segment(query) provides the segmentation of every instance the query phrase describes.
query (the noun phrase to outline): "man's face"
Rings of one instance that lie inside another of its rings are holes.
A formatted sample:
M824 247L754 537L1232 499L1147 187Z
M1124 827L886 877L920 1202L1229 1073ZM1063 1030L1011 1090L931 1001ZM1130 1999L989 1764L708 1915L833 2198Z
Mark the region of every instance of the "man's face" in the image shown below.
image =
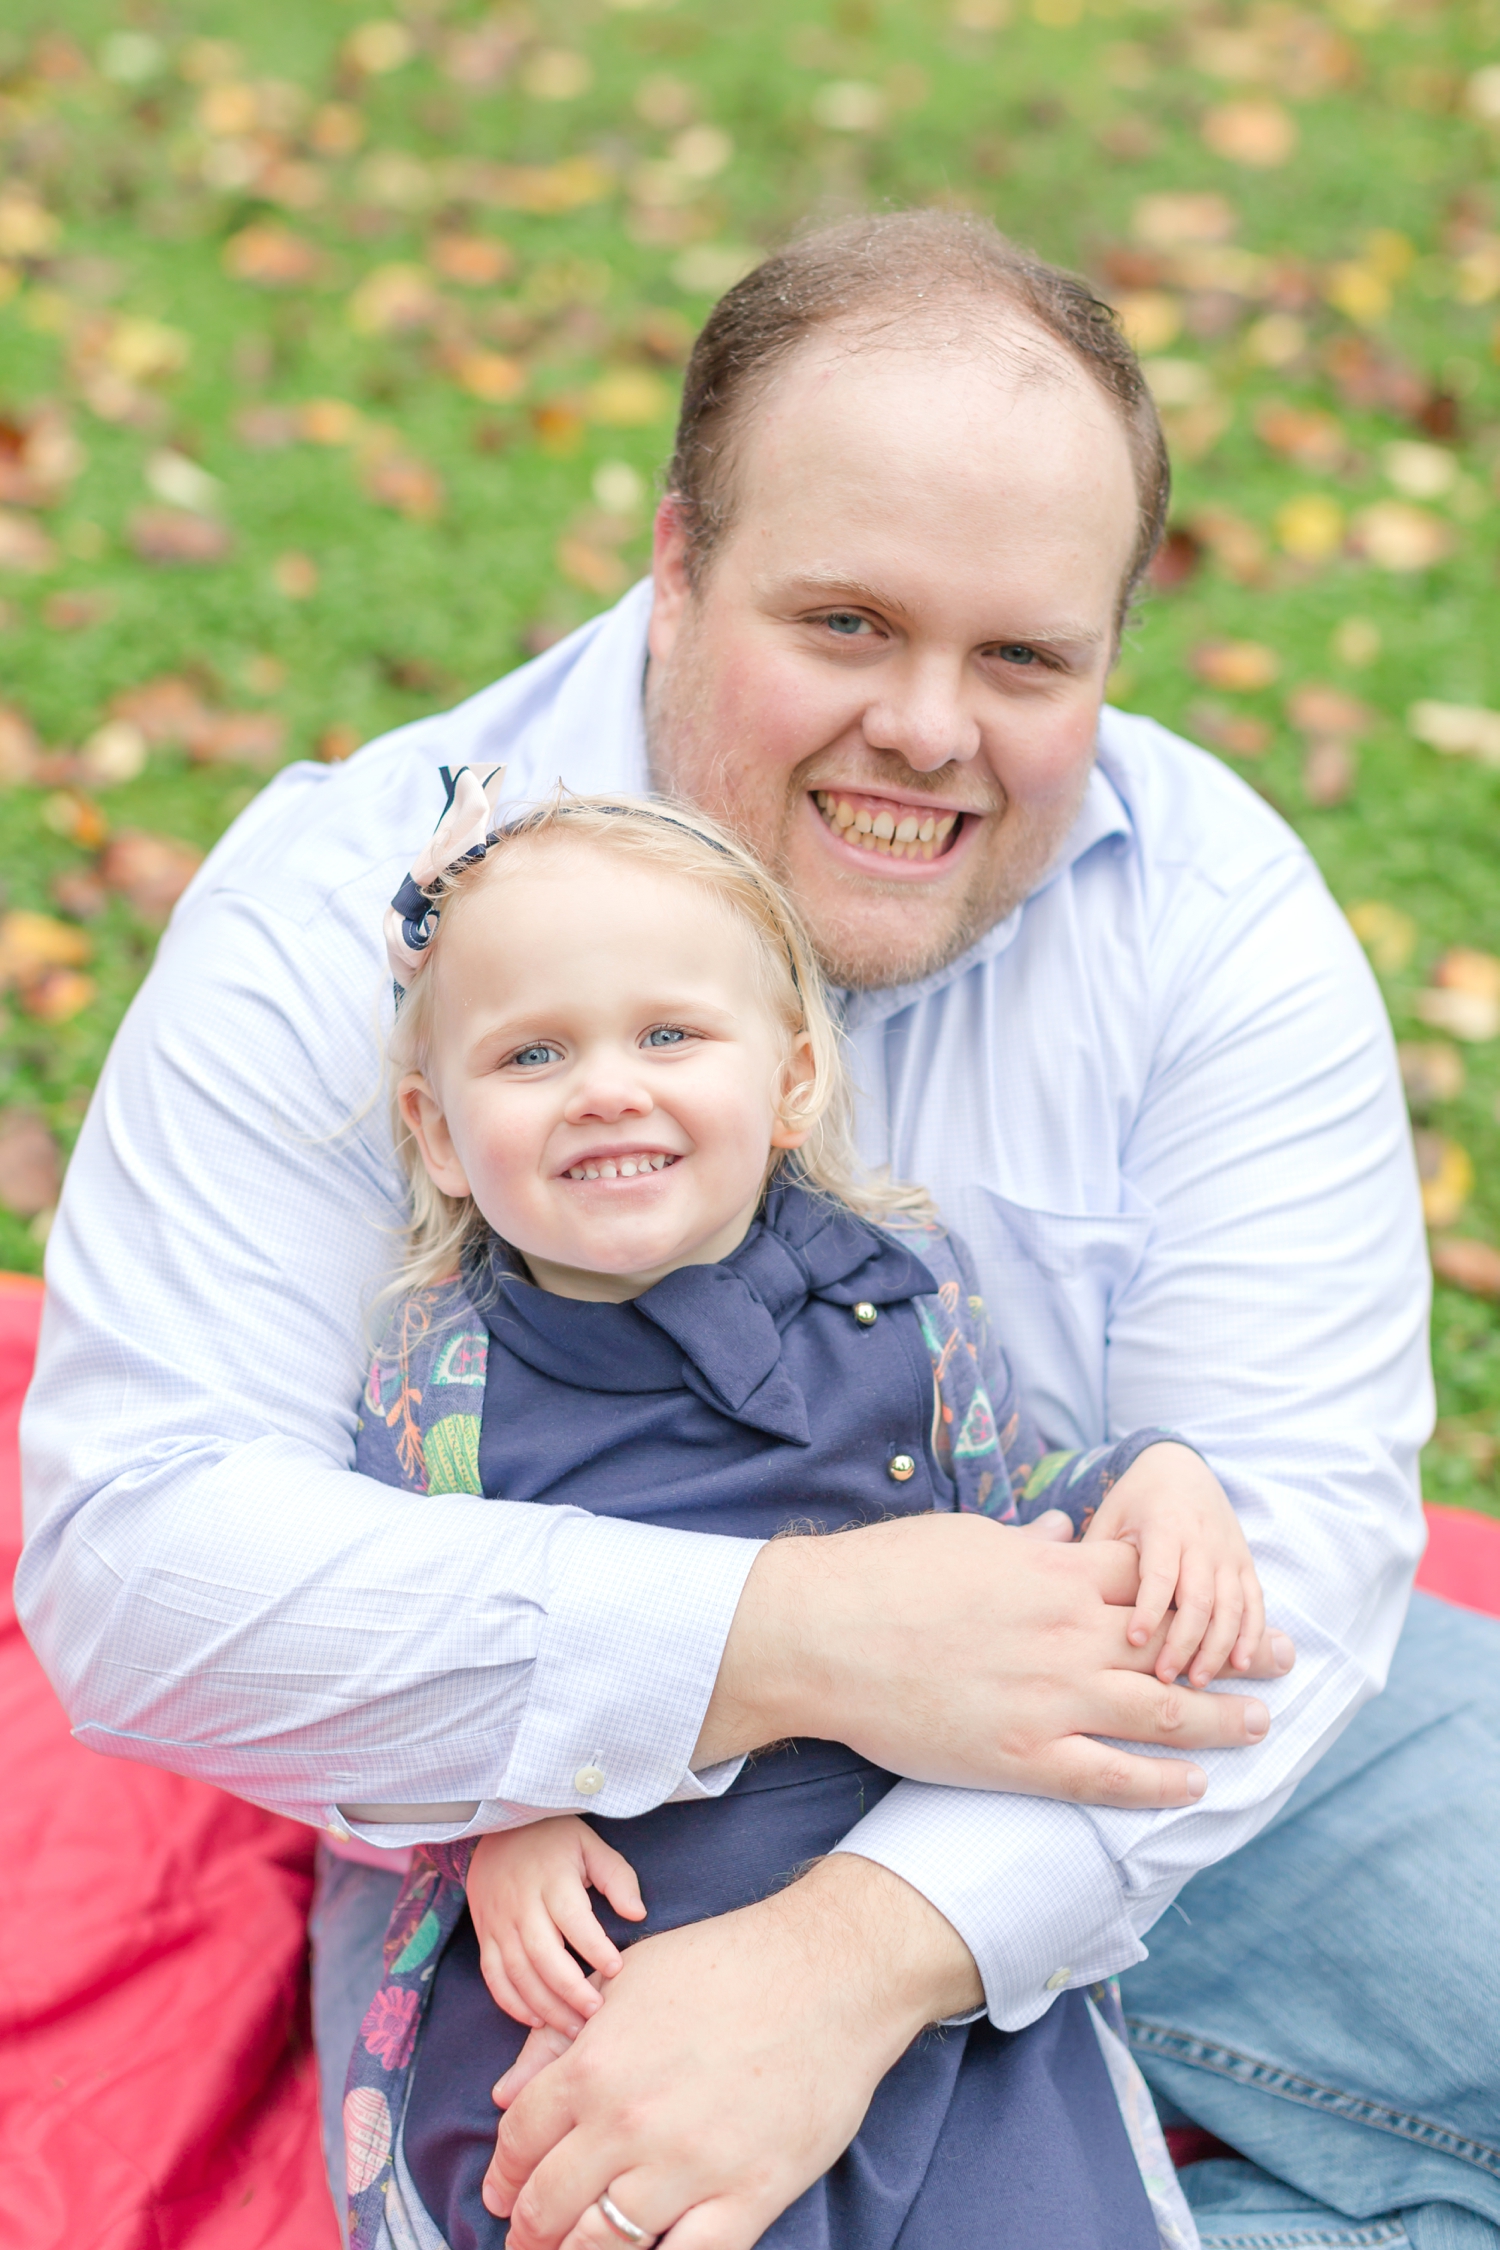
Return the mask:
M686 583L684 536L668 502L658 520L647 708L654 782L734 826L791 888L834 982L866 988L908 982L951 959L1024 898L1067 836L1088 777L1120 591L1136 535L1137 500L1125 435L1115 411L1082 370L1029 336L1030 376L978 336L971 351L813 339L776 379L739 440L733 522L695 591Z

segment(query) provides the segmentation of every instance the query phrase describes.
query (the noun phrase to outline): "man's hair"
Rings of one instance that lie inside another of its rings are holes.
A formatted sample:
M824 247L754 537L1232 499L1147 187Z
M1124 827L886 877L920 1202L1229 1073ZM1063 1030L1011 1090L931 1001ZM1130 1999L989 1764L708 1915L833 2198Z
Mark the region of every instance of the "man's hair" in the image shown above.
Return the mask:
M1116 404L1129 446L1138 497L1138 534L1120 596L1122 618L1162 538L1170 493L1170 468L1159 419L1138 361L1113 312L1082 279L1018 248L985 219L935 209L858 216L811 232L762 262L718 302L697 340L688 367L667 489L681 510L690 582L696 584L732 520L736 442L770 380L809 336L836 326L870 335L892 321L908 324L965 303L1041 332L1062 348Z

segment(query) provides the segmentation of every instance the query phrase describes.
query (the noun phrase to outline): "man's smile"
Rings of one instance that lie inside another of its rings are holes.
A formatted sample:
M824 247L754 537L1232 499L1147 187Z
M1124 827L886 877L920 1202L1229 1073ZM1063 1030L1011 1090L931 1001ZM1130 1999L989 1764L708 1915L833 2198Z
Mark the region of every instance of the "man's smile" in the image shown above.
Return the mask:
M902 870L941 866L943 872L977 832L980 815L924 800L917 801L852 788L815 788L807 793L822 832L846 854L860 861L877 858L902 865Z

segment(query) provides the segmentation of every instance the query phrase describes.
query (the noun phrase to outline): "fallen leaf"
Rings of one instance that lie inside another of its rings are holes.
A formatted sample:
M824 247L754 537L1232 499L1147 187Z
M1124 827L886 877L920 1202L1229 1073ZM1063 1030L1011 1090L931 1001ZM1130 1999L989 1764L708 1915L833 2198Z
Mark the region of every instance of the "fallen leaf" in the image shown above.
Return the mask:
M354 153L362 145L366 135L365 119L359 110L342 101L321 104L312 117L307 133L308 144L321 156L342 157Z
M109 708L112 716L137 726L149 745L161 747L185 745L211 709L198 688L179 674L163 674L113 696Z
M1202 540L1188 526L1178 525L1169 530L1161 542L1149 568L1148 581L1155 592L1170 592L1187 582L1196 572L1200 565L1204 548Z
M1370 707L1336 687L1309 682L1296 687L1288 697L1286 709L1291 723L1299 732L1316 737L1356 740L1368 732L1377 717Z
M343 762L360 747L362 739L359 730L348 724L337 724L325 730L318 738L316 745L316 755L323 763Z
M589 420L606 427L627 427L648 426L662 420L671 413L673 402L671 392L661 378L643 368L621 367L606 371L588 390L585 409Z
M1247 99L1218 106L1206 112L1200 131L1205 144L1214 154L1241 165L1258 168L1276 168L1288 161L1298 142L1298 129L1290 113L1277 102L1267 99Z
M0 416L0 503L39 509L55 506L66 494L85 464L86 456L61 408L45 403L16 418Z
M1202 543L1219 567L1242 586L1262 583L1267 574L1267 541L1259 527L1231 511L1219 507L1200 510L1190 519L1188 528Z
M62 1161L59 1149L43 1120L33 1112L17 1108L0 1109L0 1205L16 1216L29 1219L52 1208L59 1198L62 1176Z
M1323 293L1328 303L1359 326L1378 326L1390 312L1394 295L1389 280L1374 268L1360 261L1354 260L1335 263L1324 276Z
M418 332L432 325L441 307L441 300L430 275L419 265L404 263L381 266L373 270L349 297L347 312L350 324L358 333L377 335Z
M188 844L138 831L120 831L108 844L99 863L99 877L109 889L121 895L144 922L163 924L202 862L202 854ZM3 948L4 924L0 921L0 948Z
M1486 996L1500 1005L1500 957L1469 947L1455 947L1447 950L1434 965L1430 980L1433 986L1443 989Z
M1419 1128L1413 1134L1425 1221L1430 1228L1446 1228L1454 1222L1473 1191L1475 1174L1471 1158L1461 1145L1431 1128Z
M1481 707L1457 705L1435 700L1422 700L1413 704L1406 715L1409 729L1415 739L1447 755L1472 755L1485 764L1500 765L1500 712Z
M1343 508L1329 496L1311 493L1297 496L1277 510L1274 521L1277 538L1284 551L1300 560L1317 562L1327 560L1340 551L1344 541L1345 521Z
M40 807L40 817L46 827L87 851L98 850L108 833L108 824L99 806L90 798L70 789L61 789L48 796Z
M1211 640L1198 645L1191 653L1190 664L1195 674L1207 684L1222 691L1249 692L1267 687L1274 682L1280 672L1280 660L1276 653L1265 645L1247 641Z
M1273 451L1300 466L1316 471L1338 470L1346 464L1349 448L1342 426L1333 415L1319 410L1298 407L1279 400L1266 399L1255 410L1253 424L1257 437Z
M186 741L189 756L196 765L227 764L269 768L279 762L284 747L286 730L284 719L273 712L206 712L194 726Z
M888 118L888 99L879 87L857 80L835 80L819 88L812 97L811 113L815 121L826 129L852 135L879 132Z
M388 149L374 151L359 165L358 190L365 200L377 209L412 214L424 211L437 199L439 192L438 176L434 168L407 150Z
M1114 299L1114 311L1127 339L1138 354L1164 352L1181 334L1183 316L1181 298L1162 290L1140 290L1122 292Z
M0 185L0 256L25 261L44 258L55 246L61 232L61 222L46 209L30 185L17 178Z
M1332 650L1339 661L1355 669L1362 669L1374 662L1381 652L1382 636L1378 627L1369 619L1357 615L1342 619L1332 635Z
M81 920L95 919L105 910L108 895L96 872L90 868L78 867L60 872L51 885L52 897L64 913Z
M1357 780L1358 769L1356 755L1347 741L1335 736L1311 742L1304 759L1302 769L1302 787L1309 803L1321 809L1328 809L1344 803L1353 795Z
M324 447L336 448L354 443L364 433L365 417L352 403L338 398L317 398L305 402L297 411L295 419L296 434L305 441Z
M124 719L114 719L107 722L87 738L80 751L79 762L86 777L96 786L118 786L134 781L147 768L148 746L144 732L137 723Z
M7 988L26 985L53 968L79 968L91 959L92 945L86 934L75 926L39 912L17 909L0 916L0 984Z
M234 430L240 441L253 449L267 451L281 449L293 443L298 435L298 419L294 411L281 405L257 404L242 408L235 417Z
M0 570L31 574L43 573L56 566L58 550L46 531L30 517L8 509L0 508Z
M1355 933L1368 952L1376 969L1383 975L1396 975L1409 964L1418 936L1417 925L1411 916L1384 901L1361 901L1347 908L1347 917Z
M575 50L554 47L539 49L529 56L521 72L522 90L534 99L559 102L572 100L586 92L593 82L593 70L587 56Z
M130 519L127 535L132 551L142 560L158 566L204 566L222 562L233 548L233 535L225 524L190 511L165 506L138 510Z
M115 610L115 596L102 589L73 589L58 591L48 596L42 606L43 623L50 629L58 631L84 631L108 620Z
M364 75L387 75L408 63L416 50L411 31L404 24L394 20L375 20L358 25L344 40L341 52L344 61L353 70Z
M13 706L0 704L0 785L13 785L27 782L32 778L41 749L41 743L32 725L22 712Z
M76 970L65 968L46 969L32 982L22 988L18 998L23 1011L35 1019L48 1024L59 1024L70 1020L90 1005L96 996L97 988L92 978Z
M1137 240L1154 248L1171 249L1184 244L1223 242L1237 230L1238 218L1233 206L1223 195L1212 192L1162 192L1141 196L1133 206L1132 230Z
M1420 991L1414 996L1413 1007L1419 1019L1430 1026L1468 1043L1484 1043L1500 1035L1500 1001L1484 993L1458 990L1433 989Z
M514 270L515 256L509 245L495 237L468 235L446 235L435 238L429 249L432 265L443 279L463 287L490 288L504 280Z
M518 25L493 16L473 26L455 30L445 38L440 51L440 64L446 76L455 83L475 91L485 91L501 84L523 47L523 34Z
M1272 727L1264 721L1216 704L1201 702L1192 705L1187 714L1187 724L1193 737L1216 749L1240 758L1256 758L1265 754L1274 739Z
M1381 448L1381 466L1389 482L1406 498L1419 501L1438 499L1451 493L1459 477L1459 463L1451 452L1435 445L1413 440L1396 440Z
M1404 500L1378 501L1355 516L1350 530L1354 548L1379 568L1394 573L1416 572L1432 567L1452 553L1456 540L1451 526L1430 512Z
M569 455L576 452L582 444L586 426L583 415L572 402L555 398L533 408L531 418L533 428L543 451L559 455Z
M315 280L323 263L317 246L277 222L254 222L226 241L223 253L224 268L232 278L265 288L286 288L303 286Z
M304 552L289 551L278 556L272 566L272 581L277 591L289 600L300 601L311 598L319 588L320 574L316 562Z
M1493 1299L1500 1298L1500 1250L1476 1239L1453 1236L1439 1236L1431 1245L1432 1267L1438 1279L1471 1295Z
M1437 1104L1456 1099L1463 1092L1466 1080L1465 1064L1457 1048L1446 1042L1401 1042L1397 1050L1403 1085L1409 1105L1414 1111L1424 1112Z
M1376 409L1418 421L1429 410L1433 395L1431 385L1418 372L1373 343L1367 336L1344 333L1329 339L1321 358L1345 405L1360 412Z
M612 599L622 592L630 582L631 573L617 555L576 537L564 537L557 543L556 556L558 568L569 582L601 599Z
M445 495L441 479L432 467L412 456L394 453L373 460L365 470L365 486L371 498L412 520L432 521L442 513Z
M460 387L471 395L489 404L505 403L517 397L526 387L526 370L519 361L498 352L475 349L457 352L450 364L450 371Z
M559 215L607 199L615 191L616 173L597 158L583 154L546 167L492 166L483 175L486 192L482 198L498 207L519 210L539 216Z
M146 463L146 483L155 496L174 507L205 515L215 514L222 504L224 493L223 483L185 454L171 448L163 448L152 454Z

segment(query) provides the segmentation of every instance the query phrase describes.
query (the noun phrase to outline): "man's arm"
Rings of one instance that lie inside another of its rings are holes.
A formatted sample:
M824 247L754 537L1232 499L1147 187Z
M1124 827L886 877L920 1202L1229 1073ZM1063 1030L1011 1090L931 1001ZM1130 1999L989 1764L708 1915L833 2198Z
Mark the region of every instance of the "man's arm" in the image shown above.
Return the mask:
M1269 1617L1297 1642L1297 1670L1263 1690L1273 1718L1268 1739L1248 1756L1203 1755L1210 1786L1201 1802L1154 1814L1078 1808L902 1785L845 1842L902 1875L961 1931L981 1969L994 2020L1012 2029L1042 2013L1059 1983L1081 1986L1143 1958L1142 1936L1192 1874L1253 1837L1386 1675L1423 1539L1416 1466L1432 1413L1425 1333L1429 1278L1407 1122L1386 1014L1354 938L1308 859L1293 851L1227 899L1204 888L1195 918L1179 913L1162 935L1160 1040L1125 1154L1126 1176L1156 1214L1151 1245L1109 1321L1106 1376L1112 1429L1154 1422L1177 1429L1202 1451L1237 1507L1263 1581ZM983 1275L991 1307L1002 1301L993 1276Z

